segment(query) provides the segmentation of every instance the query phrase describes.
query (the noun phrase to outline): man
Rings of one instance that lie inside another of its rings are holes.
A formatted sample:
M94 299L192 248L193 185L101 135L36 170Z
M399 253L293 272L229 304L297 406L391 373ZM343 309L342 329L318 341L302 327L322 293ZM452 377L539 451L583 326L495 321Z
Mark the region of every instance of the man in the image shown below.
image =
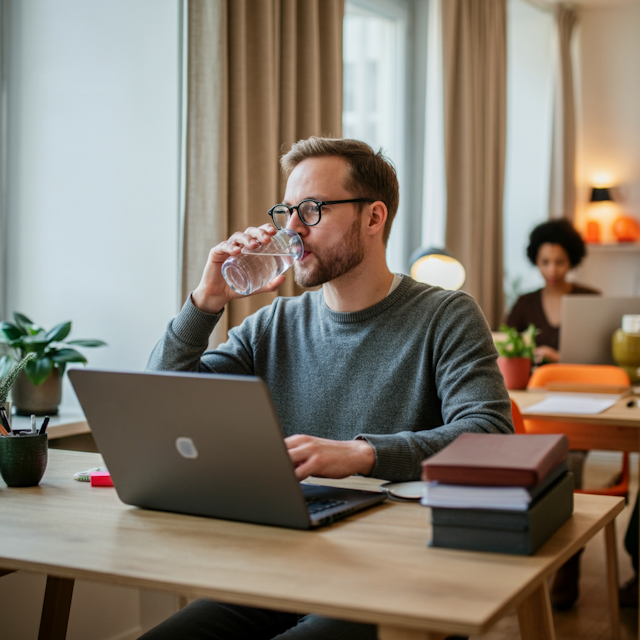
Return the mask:
M227 343L205 353L209 336L229 300L238 296L221 277L222 262L245 248L268 242L277 229L268 224L238 233L212 249L199 284L152 353L148 368L256 375L267 381L286 436L285 443L299 479L312 476L340 478L358 473L392 481L419 480L421 461L453 441L462 432L512 433L510 401L496 363L497 356L486 321L474 300L465 293L444 291L389 272L384 253L399 199L396 172L384 156L360 141L313 138L299 142L280 160L288 180L283 204L270 211L275 224L295 230L303 240L305 253L294 265L295 280L303 287L322 285L322 289L293 298L279 298L230 331ZM376 628L311 616L302 616L196 601L151 632L148 638L350 638L376 638ZM261 290L274 291L285 279L281 275Z

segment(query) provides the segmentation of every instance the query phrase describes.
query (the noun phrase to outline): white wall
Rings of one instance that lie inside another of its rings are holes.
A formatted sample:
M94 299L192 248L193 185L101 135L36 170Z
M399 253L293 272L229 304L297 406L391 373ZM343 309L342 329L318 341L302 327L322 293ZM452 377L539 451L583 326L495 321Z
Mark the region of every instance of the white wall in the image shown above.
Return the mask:
M179 40L179 0L109 0L13 0L10 4L9 132L8 143L8 311L19 310L47 328L61 321L73 320L72 338L103 338L109 347L83 350L91 367L143 369L150 351L178 307ZM66 381L62 406L77 406L72 389Z
M21 311L46 328L64 320L73 320L72 338L103 338L109 347L83 350L92 367L142 370L154 344L178 308L180 36L180 0L10 0L7 232L8 236L7 309ZM81 581L76 582L67 637L71 640L88 638L130 640L177 609L177 597ZM19 640L36 638L44 589L44 576L19 572L0 579L0 635ZM62 406L77 406L72 388L66 382Z
M618 2L581 6L579 16L580 60L579 83L581 87L581 125L579 129L578 180L581 215L590 193L590 188L599 174L609 175L612 184L620 187L616 192L623 210L640 218L640 2L636 0L625 0Z

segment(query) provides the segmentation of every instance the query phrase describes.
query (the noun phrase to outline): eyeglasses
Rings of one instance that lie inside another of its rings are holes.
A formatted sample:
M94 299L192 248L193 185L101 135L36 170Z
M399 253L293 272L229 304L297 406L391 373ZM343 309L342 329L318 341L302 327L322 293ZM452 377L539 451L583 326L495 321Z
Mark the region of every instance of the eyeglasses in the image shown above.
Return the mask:
M269 215L277 229L285 229L295 210L297 210L300 220L307 226L314 226L318 224L321 218L322 206L346 203L356 203L361 202L372 203L376 201L366 198L353 199L333 201L325 201L321 202L313 199L305 199L295 206L290 206L283 204L274 205L268 212Z

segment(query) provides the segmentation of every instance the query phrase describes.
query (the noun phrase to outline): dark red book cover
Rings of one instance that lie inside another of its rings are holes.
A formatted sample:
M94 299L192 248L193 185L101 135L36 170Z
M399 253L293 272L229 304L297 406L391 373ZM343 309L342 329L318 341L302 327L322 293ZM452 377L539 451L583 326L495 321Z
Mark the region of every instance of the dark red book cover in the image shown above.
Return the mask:
M436 481L446 484L491 486L512 486L533 487L543 480L547 474L565 459L569 448L569 443L565 434L535 435L517 435L464 433L442 450L422 462L422 479L426 481Z

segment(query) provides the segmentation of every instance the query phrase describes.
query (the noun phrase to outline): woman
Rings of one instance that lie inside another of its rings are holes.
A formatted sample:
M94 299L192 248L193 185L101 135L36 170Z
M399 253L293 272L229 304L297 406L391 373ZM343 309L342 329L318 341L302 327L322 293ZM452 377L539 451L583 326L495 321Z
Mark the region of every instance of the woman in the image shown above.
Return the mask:
M569 294L599 294L598 290L566 281L566 276L571 269L579 265L586 253L584 241L569 221L562 219L539 224L531 233L526 254L533 265L537 266L545 281L545 286L541 289L528 293L518 298L506 321L507 325L523 331L532 323L538 330L534 355L536 364L559 361L559 333L561 314L561 301L563 296Z
M585 244L581 237L570 222L565 219L546 222L536 226L530 235L527 255L532 264L536 265L545 281L545 286L518 298L505 323L523 332L531 323L538 329L534 359L536 364L559 362L559 336L562 296L570 294L599 294L598 290L566 281L566 276L571 269L579 265L586 253ZM567 609L572 607L579 595L579 579L581 550L560 567L554 578L550 593L552 604L559 609ZM581 488L584 462L586 451L570 451L568 458L569 468L574 474L576 488Z

